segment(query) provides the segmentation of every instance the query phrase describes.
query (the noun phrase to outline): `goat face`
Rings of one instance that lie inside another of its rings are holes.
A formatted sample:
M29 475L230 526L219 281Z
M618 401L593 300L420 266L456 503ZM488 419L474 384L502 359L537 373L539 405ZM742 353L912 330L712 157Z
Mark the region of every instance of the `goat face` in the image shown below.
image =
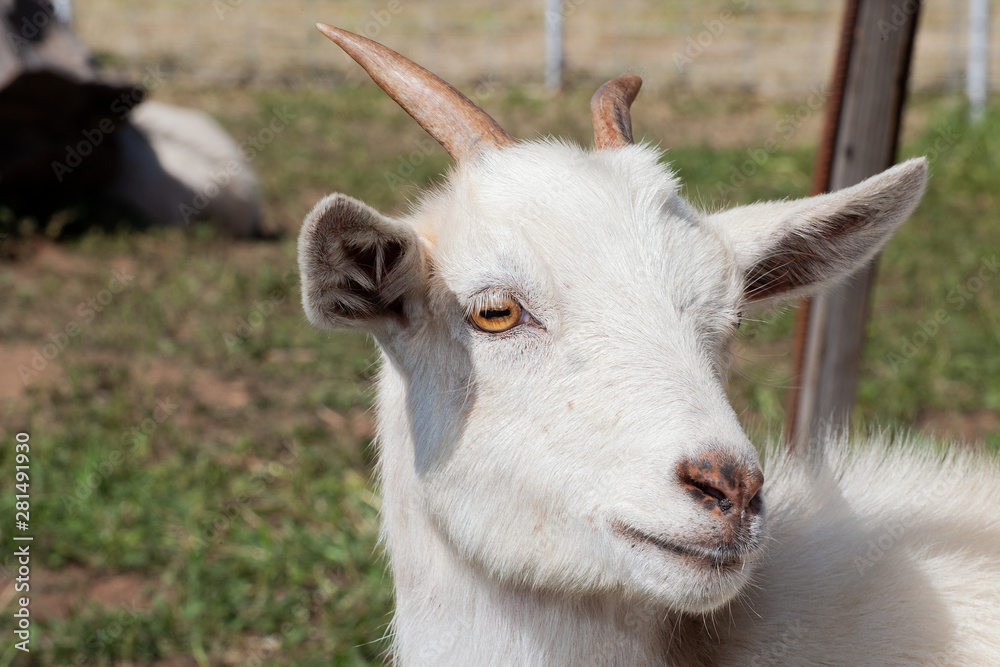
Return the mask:
M413 513L425 518L456 557L503 584L578 594L610 592L681 611L706 611L729 600L747 583L764 539L763 481L756 454L726 400L723 387L728 347L743 309L754 303L799 296L847 273L871 257L915 206L924 188L926 162L915 159L845 191L798 201L754 205L706 216L687 205L656 150L624 142L593 152L553 142L503 143L463 156L442 189L426 197L410 218L395 220L341 194L325 198L307 218L298 241L304 303L309 320L322 328L361 328L374 334L386 358L379 389L380 449L384 521L400 524L389 528L389 545Z
M383 442L381 448L412 447L409 462L416 501L461 557L499 579L565 591L614 589L687 611L708 610L733 596L748 579L763 538L764 521L757 458L723 393L726 351L747 302L796 294L841 274L870 256L919 199L926 169L914 160L854 188L809 200L751 206L711 216L699 215L678 195L676 182L651 149L634 146L591 153L556 143L532 143L487 153L458 167L442 190L428 198L410 220L393 220L339 194L326 199L309 215L299 240L305 305L311 321L326 328L360 327L374 333L387 357L380 420L404 420L409 442Z

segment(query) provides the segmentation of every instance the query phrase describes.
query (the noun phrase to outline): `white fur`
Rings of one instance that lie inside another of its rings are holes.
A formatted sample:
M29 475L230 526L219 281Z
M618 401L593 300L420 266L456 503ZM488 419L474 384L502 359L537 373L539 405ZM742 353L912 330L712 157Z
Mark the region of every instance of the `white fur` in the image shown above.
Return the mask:
M759 459L723 393L728 350L741 311L756 300L770 303L821 288L868 260L917 205L926 179L926 161L912 160L851 189L818 198L702 214L685 202L658 152L640 145L595 152L545 140L484 153L461 165L404 220L392 220L341 194L327 198L308 216L299 240L304 305L311 322L324 328L359 327L375 334L383 354L377 401L379 477L383 498L382 527L396 588L392 657L402 665L495 665L1000 664L1000 524L991 504L1000 494L996 462L965 456L940 457L878 438L855 449L840 440L824 444L827 459L771 453L764 460L766 513L741 519L740 568L717 568L622 534L623 524L670 544L719 544L721 524L686 492L676 472L685 461L718 455L756 472ZM531 320L503 334L484 334L466 320L473 303L484 295L511 295L531 314Z
M248 237L260 232L262 214L257 180L244 152L215 120L205 112L149 101L136 106L122 130L120 140L124 166L109 187L109 195L134 210L152 224L179 225L202 219L212 219L236 237Z

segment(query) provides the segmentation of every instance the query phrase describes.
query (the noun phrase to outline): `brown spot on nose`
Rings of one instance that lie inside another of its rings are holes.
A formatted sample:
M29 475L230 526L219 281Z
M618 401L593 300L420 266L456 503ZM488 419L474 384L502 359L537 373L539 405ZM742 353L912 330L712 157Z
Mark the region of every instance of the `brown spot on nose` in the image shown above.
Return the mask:
M737 516L745 512L752 515L760 512L763 505L760 491L763 484L763 474L756 465L749 466L739 461L731 455L714 452L708 452L696 458L682 460L677 467L679 481L691 497L708 511L730 514L734 511Z

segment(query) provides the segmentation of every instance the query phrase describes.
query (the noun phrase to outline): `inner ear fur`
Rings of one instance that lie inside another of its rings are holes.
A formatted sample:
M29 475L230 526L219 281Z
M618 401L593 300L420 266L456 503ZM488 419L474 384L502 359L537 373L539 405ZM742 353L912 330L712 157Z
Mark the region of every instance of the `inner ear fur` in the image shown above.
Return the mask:
M891 168L856 185L836 192L788 202L770 202L741 207L713 215L708 219L728 239L744 277L747 301L777 301L805 296L845 277L872 259L916 207L925 189L927 177L926 158L915 158Z
M307 216L299 234L298 253L304 311L311 323L323 329L358 328L379 334L395 327L405 326L423 292L422 251L418 236L408 225L387 217L360 201L342 194L333 194L321 200Z

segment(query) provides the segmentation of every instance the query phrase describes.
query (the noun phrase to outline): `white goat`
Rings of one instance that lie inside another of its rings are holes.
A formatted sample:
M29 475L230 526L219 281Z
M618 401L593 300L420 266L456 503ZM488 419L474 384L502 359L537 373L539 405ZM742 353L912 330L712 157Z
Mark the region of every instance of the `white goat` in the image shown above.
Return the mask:
M249 237L260 233L262 213L257 178L247 158L247 147L238 145L212 117L203 111L149 101L134 108L119 135L123 167L108 188L108 194L115 200L127 206L151 224L182 225L200 219L211 219L235 237Z
M631 74L607 83L593 98L596 151L547 140L516 143L487 115L436 76L376 43L329 26L319 26L448 150L458 163L443 186L427 195L408 219L392 219L340 193L322 200L306 219L298 242L304 306L311 322L324 329L359 328L373 333L383 354L377 405L382 526L396 587L392 658L403 665L999 665L1000 649L1000 476L995 461L966 454L939 455L906 443L824 443L825 456L766 455L767 533L759 459L723 393L728 349L744 307L812 293L869 260L917 205L926 184L926 160L913 159L851 188L809 199L751 205L715 214L700 213L683 200L657 149L632 144L629 108L641 81Z

